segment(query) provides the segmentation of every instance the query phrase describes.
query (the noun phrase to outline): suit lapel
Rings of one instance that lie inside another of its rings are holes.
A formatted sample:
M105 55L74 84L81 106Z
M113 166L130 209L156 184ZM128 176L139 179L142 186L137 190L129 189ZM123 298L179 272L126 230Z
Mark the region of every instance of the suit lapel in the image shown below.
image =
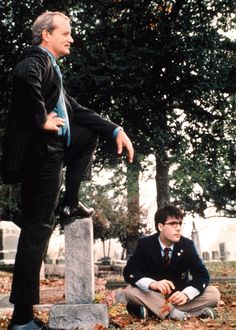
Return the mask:
M182 241L182 237L179 242L174 244L174 246L171 259L170 264L167 268L163 267L162 259L161 248L158 238L158 235L153 235L152 243L150 244L149 249L150 249L149 253L152 257L152 261L155 266L155 270L156 269L162 272L162 271L171 273L175 272L176 267L177 267L185 256L187 251L186 252Z
M181 239L179 242L174 244L174 248L172 254L170 265L170 269L172 273L173 272L177 266L182 260L184 257L186 253L186 252L181 241Z
M153 235L151 239L153 240L149 243L151 243L148 247L149 251L148 255L151 256L152 263L155 264L155 268L159 268L160 265L162 261L161 250L161 249L158 238L158 234L157 233Z

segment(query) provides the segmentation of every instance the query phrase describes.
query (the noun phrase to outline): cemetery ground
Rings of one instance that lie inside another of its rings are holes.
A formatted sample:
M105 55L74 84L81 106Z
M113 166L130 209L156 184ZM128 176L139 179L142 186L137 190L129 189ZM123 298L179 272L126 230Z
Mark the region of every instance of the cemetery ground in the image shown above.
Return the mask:
M218 287L221 293L221 300L216 309L218 313L218 318L214 320L207 319L201 320L194 318L183 322L166 320L162 321L152 319L144 320L139 320L132 317L126 312L124 299L122 293L122 287L108 288L108 283L118 283L123 280L121 276L110 272L104 273L100 276L95 278L96 281L95 286L96 290L94 303L104 303L108 305L109 321L109 329L158 330L198 329L202 330L209 329L219 329L223 330L230 329L236 329L236 262L215 262L206 264L213 279L212 283ZM35 308L36 315L44 321L48 322L48 304L64 303L64 279L49 278L41 281L41 302L46 308ZM8 272L0 272L0 293L5 294L9 293L11 284L12 274ZM0 322L0 330L6 330L11 317L11 312L9 311L1 315ZM98 324L93 330L106 330L103 326Z

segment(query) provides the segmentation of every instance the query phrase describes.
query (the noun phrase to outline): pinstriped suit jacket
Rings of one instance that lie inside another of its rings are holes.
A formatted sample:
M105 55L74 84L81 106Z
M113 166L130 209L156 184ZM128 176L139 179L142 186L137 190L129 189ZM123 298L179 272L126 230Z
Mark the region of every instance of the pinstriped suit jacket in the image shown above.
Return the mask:
M3 156L1 162L1 169L3 182L8 183L13 183L20 182L25 163L30 155L30 146L35 140L35 147L38 148L44 144L48 134L52 136L52 133L48 133L42 130L42 126L45 122L47 118L47 114L50 113L57 103L60 91L60 80L55 70L52 65L48 55L38 47L29 47L24 52L20 58L15 68L13 75L13 83L12 98L4 140L3 147ZM99 133L104 133L111 137L114 130L118 125L106 120L95 112L78 104L76 100L67 95L65 98L70 123L91 128Z

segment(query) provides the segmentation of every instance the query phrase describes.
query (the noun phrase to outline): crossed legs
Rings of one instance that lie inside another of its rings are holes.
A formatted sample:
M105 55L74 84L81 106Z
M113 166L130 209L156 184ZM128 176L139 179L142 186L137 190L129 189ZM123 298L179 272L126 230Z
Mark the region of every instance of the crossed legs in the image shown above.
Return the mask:
M165 319L170 312L175 308L180 310L184 312L188 312L189 314L197 312L206 307L212 307L216 306L220 298L220 294L217 288L213 286L208 286L203 293L192 300L181 306L175 306L165 301L165 297L161 294L150 290L146 292L139 289L130 285L128 285L124 290L125 295L127 302L136 305L141 305L145 306L161 319Z

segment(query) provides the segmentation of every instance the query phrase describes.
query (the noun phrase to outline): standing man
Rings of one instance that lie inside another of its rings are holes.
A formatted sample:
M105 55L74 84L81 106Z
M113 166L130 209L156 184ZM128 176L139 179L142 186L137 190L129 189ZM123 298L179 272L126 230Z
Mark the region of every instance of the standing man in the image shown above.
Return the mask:
M209 274L205 266L199 256L195 248L193 241L181 235L181 229L183 218L182 212L176 206L168 205L156 211L155 218L155 225L157 233L140 239L134 254L130 257L124 270L124 278L129 284L125 290L125 294L128 302L127 307L128 312L135 317L144 318L152 316L162 319L168 318L178 320L183 320L193 316L204 318L208 317L215 318L215 312L211 307L216 306L220 298L220 294L217 288L213 286L209 286Z
M70 183L76 185L70 188L74 193L78 193L80 181L89 177L91 168L93 153L95 149L98 134L102 133L116 140L119 155L124 147L128 150L128 160L132 163L133 155L133 149L131 141L119 126L106 120L91 110L83 107L65 93L60 70L56 62L60 56L69 55L71 46L73 42L69 18L60 12L45 12L37 18L33 25L33 47L25 49L14 70L12 98L3 149L2 170L2 176L5 183L21 182L21 214L18 221L21 229L15 263L10 302L14 304L14 308L12 320L9 326L9 330L31 330L42 329L42 324L35 320L33 314L33 305L39 303L39 277L42 260L45 254L51 234L55 226L54 213L58 200L62 179L62 170L65 160L69 171ZM69 206L70 200L64 201L70 215L78 216L80 206L76 205L78 197L70 195L72 202Z

